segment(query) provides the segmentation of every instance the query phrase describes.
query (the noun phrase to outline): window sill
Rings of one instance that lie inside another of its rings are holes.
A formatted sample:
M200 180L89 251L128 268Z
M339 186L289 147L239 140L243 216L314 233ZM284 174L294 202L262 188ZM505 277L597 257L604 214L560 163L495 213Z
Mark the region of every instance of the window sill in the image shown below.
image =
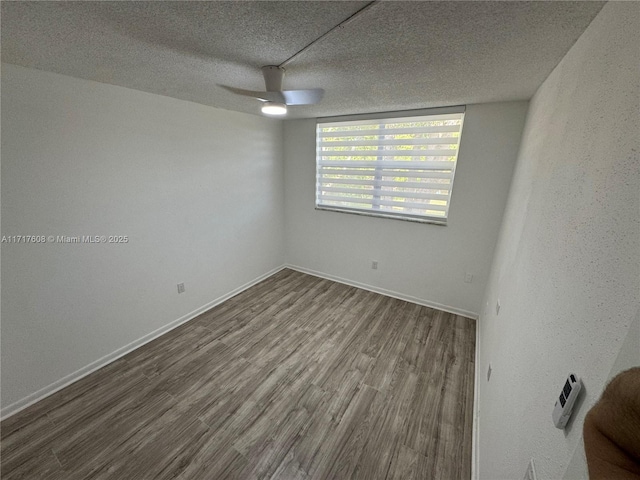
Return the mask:
M314 210L327 211L350 214L363 216L383 218L418 223L429 224L441 226L447 226L447 219L423 218L396 215L384 213L372 213L365 211L344 209L340 208L334 208L323 206L316 206Z

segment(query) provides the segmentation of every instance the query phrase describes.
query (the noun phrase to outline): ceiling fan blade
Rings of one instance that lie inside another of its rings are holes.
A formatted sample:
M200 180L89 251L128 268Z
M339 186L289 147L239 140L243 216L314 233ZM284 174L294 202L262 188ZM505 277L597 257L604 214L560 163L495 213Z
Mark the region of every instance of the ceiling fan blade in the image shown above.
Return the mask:
M284 95L280 92L272 92L254 91L241 89L224 85L218 85L221 87L233 93L241 95L255 98L262 101L267 101L279 103L285 103L285 99Z
M324 94L324 90L319 88L315 89L297 90L284 90L282 93L284 96L285 103L288 105L309 105L318 103L322 98Z

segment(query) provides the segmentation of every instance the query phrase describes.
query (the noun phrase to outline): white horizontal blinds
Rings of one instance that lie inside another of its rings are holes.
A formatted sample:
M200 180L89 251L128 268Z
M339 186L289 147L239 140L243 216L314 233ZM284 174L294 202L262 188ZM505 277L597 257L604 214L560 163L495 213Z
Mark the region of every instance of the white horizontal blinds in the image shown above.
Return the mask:
M446 221L451 195L464 113L445 114L369 120L330 122L319 122L317 126L317 151L316 206L325 208Z

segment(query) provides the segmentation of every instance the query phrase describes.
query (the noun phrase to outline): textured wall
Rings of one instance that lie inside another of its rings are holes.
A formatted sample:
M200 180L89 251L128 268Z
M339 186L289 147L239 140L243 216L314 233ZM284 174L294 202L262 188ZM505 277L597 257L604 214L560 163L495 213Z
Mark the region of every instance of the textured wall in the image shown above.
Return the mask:
M390 291L403 297L472 316L478 315L505 204L526 114L527 102L506 102L467 106L447 227L327 211L315 211L315 120L285 121L285 185L287 260L292 265L384 291ZM464 283L465 271L474 274L473 283ZM380 262L377 270L371 270L371 260Z
M228 293L283 264L283 191L282 122L213 108L122 88L4 64L2 68L2 235L129 235L127 244L2 244L2 403L4 408ZM185 282L186 292L178 296L175 284Z
M480 322L479 401L479 478L492 480L522 478L529 458L535 458L539 480L561 478L580 441L583 416L602 391L625 337L634 343L635 364L640 364L638 337L631 329L638 307L640 287L640 199L639 120L640 4L633 2L609 2L532 99ZM586 395L565 432L555 429L550 418L556 397L568 372L574 372L583 378ZM489 361L493 367L492 379L487 383L486 372ZM498 298L502 306L498 316L494 310Z

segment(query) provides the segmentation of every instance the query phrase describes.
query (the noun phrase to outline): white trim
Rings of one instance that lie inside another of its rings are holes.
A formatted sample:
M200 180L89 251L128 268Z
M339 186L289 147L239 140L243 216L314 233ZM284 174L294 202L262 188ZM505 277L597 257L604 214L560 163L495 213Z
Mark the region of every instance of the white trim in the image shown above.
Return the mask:
M5 407L0 410L0 419L3 420L21 411L35 403L45 398L118 359L136 349L183 324L212 308L282 270L286 267L282 265L233 290L160 328L96 360L68 375L33 393Z
M316 118L316 123L325 123L343 121L349 121L394 118L401 118L417 116L434 115L441 115L462 113L466 113L466 105L456 105L458 106L438 107L419 109L381 112L377 112L323 117Z
M480 317L476 322L476 334L475 357L474 399L472 425L472 465L471 480L479 480L479 407L480 409L479 400L480 363Z
M351 210L346 208L326 206L316 206L314 210L321 211L330 211L334 212L359 215L396 220L436 225L441 226L447 226L446 218L438 220L434 217L414 217L406 215L396 215L388 213L374 213L363 210Z
M477 320L479 314L469 311L418 298L382 288L346 279L336 276L313 270L303 267L288 264L284 267L294 270L341 283L402 300L410 302L462 316Z

